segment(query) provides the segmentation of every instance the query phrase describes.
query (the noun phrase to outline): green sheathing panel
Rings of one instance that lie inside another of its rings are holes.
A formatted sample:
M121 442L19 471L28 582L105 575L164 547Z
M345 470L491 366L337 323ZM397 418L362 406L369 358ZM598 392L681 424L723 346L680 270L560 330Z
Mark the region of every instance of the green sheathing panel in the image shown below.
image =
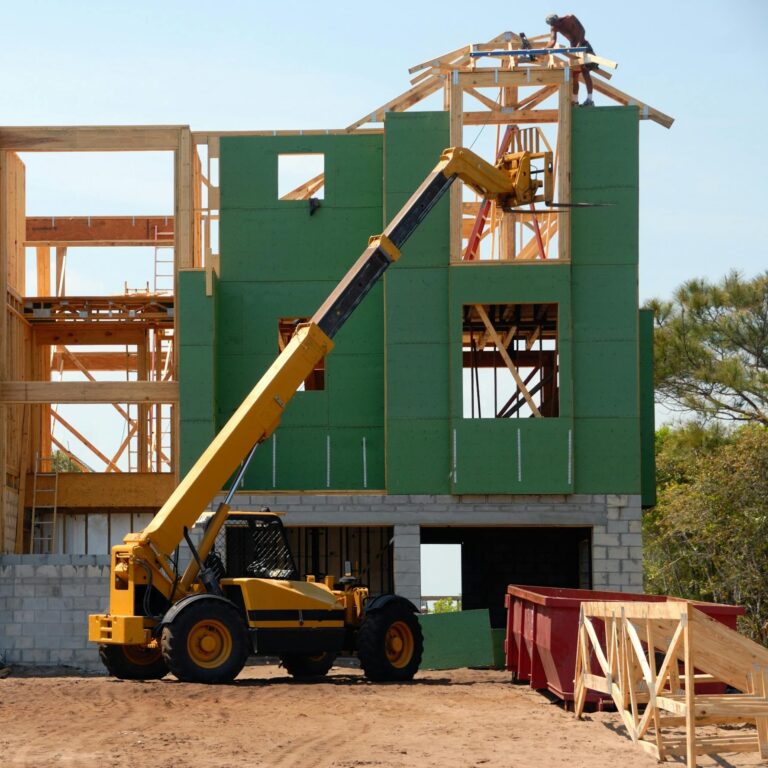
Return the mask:
M451 488L453 493L555 494L573 492L572 442L573 438L571 367L571 315L570 264L488 264L454 265L449 269L451 397ZM558 304L560 416L556 418L492 419L463 418L462 365L461 333L463 307L468 304L511 303L544 303Z
M606 203L610 206L573 211L571 215L572 307L575 490L579 493L641 493L638 293L638 116L636 107L612 107L573 111L572 150L572 200L580 202Z
M216 350L215 320L218 289L218 283L215 278L213 296L205 296L205 274L201 271L180 271L179 276L178 297L179 329L177 349L178 357L180 396L180 473L184 476L215 436L216 388L215 376Z
M641 439L641 485L642 503L645 508L656 504L655 428L655 412L653 366L654 318L652 310L641 309L639 313L640 348L640 395Z
M421 669L448 669L470 667L489 667L495 664L494 643L488 609L479 609L449 613L420 615L419 619L424 637L424 651L421 665Z
M386 323L385 346L387 491L392 494L419 493L448 493L450 489L448 285L449 239L449 209L446 195L405 245L400 260L385 274L385 303ZM387 113L385 124L385 220L391 220L439 160L440 153L448 145L449 125L447 112Z
M310 317L365 248L369 236L382 230L382 135L352 136L228 137L221 140L221 278L217 317L218 352L216 361L217 397L216 426L219 430L277 355L277 324L280 317ZM274 437L260 448L244 484L250 489L307 490L342 490L383 489L384 483L383 287L375 287L335 338L335 348L326 360L325 389L296 393ZM325 189L320 208L310 217L308 202L278 200L278 156L284 154L324 154Z

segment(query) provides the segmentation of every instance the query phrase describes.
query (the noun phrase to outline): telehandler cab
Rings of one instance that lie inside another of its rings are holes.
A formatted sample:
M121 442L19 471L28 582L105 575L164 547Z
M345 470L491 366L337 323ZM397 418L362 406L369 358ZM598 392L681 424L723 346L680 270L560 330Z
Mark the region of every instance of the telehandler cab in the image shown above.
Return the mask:
M232 682L251 654L279 656L289 673L298 678L325 675L339 652L356 654L366 676L373 681L402 681L412 679L421 662L423 642L415 605L395 594L372 596L349 571L335 585L332 576L319 583L311 574L300 580L279 515L268 512L252 513L231 511L230 504L256 450L278 427L282 412L299 387L333 346L333 337L390 264L399 258L402 245L457 178L505 210L539 201L552 202L552 153L506 153L495 167L463 147L443 151L439 162L381 235L376 236L308 323L299 326L288 344L143 531L126 535L123 544L112 547L109 613L89 616L89 640L100 644L100 657L111 674L124 679L158 679L170 671L181 681L212 683ZM197 547L188 531L234 473L225 499L207 521ZM185 539L193 557L182 574L178 566L178 547ZM531 160L542 161L542 169L532 169ZM220 545L223 530L227 546Z

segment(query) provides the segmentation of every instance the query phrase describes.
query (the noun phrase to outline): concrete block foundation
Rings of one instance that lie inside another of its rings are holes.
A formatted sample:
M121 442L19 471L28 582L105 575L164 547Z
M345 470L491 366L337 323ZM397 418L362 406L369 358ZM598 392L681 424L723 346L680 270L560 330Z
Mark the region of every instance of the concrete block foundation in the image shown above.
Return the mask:
M421 596L420 549L425 528L577 528L591 531L591 587L630 592L642 592L641 500L639 495L500 496L394 495L241 494L232 506L237 509L260 509L264 506L285 513L285 526L393 526L392 559L395 591L419 605ZM108 608L109 576L109 554L97 555L8 555L0 557L0 652L10 665L71 666L91 672L103 672L96 646L87 642L87 616Z

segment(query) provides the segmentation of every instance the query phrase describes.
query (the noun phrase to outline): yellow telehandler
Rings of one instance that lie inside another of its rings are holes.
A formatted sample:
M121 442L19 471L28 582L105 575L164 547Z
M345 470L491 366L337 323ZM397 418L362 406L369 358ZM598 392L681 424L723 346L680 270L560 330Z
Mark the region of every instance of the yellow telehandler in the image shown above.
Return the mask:
M299 326L287 345L144 530L126 535L123 543L112 547L109 613L89 616L89 639L99 644L101 658L110 674L125 679L158 679L170 672L182 681L225 684L236 677L251 654L279 656L289 673L301 679L326 674L338 653L356 653L366 677L374 681L402 681L412 679L421 662L423 641L415 605L395 594L372 596L349 571L336 584L331 576L319 583L311 574L300 580L279 515L268 512L237 512L229 506L256 450L277 429L283 411L299 387L334 346L332 338L390 264L399 258L401 247L457 177L505 210L552 199L552 154L506 153L494 167L465 148L448 148L442 154L439 162L381 235L375 237L308 323ZM226 498L209 518L196 546L189 531L233 475ZM193 557L182 574L178 566L178 546L185 539ZM541 161L543 168L533 169L531 161ZM218 543L226 532L227 548Z

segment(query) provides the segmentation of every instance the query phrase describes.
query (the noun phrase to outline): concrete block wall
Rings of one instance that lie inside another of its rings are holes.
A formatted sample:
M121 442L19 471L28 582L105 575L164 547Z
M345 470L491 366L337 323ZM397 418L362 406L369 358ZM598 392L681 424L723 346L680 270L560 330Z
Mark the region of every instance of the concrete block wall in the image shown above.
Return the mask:
M421 525L444 526L583 526L592 528L592 588L635 593L643 591L641 518L642 519L641 495L572 494L568 495L430 495L426 494L410 495L260 494L237 494L233 506L237 509L259 509L263 506L285 513L285 525L395 525L394 555L395 590L417 603L420 598L419 530Z
M105 671L98 657L97 647L87 641L87 618L90 613L106 610L108 604L110 559L108 555L5 555L0 558L0 651L10 665L47 666L69 666L91 671Z
M394 580L397 593L411 601L418 607L421 603L421 580L420 531L418 525L394 525Z
M637 495L607 495L606 500L606 520L604 524L593 526L592 543L592 572L593 588L635 593L643 592L642 533L642 518L641 497Z

